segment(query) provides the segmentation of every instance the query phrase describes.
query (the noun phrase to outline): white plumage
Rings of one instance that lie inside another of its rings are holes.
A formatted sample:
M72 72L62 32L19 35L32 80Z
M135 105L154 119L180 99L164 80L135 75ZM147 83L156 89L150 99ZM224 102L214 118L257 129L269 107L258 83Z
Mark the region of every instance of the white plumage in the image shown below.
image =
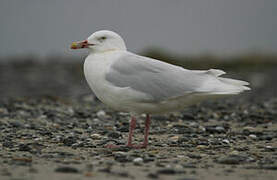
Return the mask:
M251 90L246 86L250 83L244 81L221 77L225 72L221 70L211 69L206 71L200 70L190 70L150 58L137 55L127 51L123 39L116 33L109 31L98 31L90 36L87 40L80 43L76 43L72 45L72 49L83 48L90 48L90 55L85 59L84 71L87 82L95 94L102 102L115 109L121 111L131 112L132 114L136 114L147 113L145 114L161 113L178 110L205 99L229 95L238 94L246 90Z

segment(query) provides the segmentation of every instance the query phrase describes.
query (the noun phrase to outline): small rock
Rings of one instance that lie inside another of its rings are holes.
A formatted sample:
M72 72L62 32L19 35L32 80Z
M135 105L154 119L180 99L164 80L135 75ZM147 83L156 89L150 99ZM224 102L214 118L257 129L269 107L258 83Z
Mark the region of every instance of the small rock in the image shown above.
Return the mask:
M117 131L122 132L129 132L129 125L125 125L120 127L119 128L118 126Z
M196 148L199 149L207 149L209 147L205 145L197 145Z
M216 162L222 164L227 164L232 165L239 164L245 162L247 158L243 156L237 155L230 155L228 156L219 158Z
M79 173L79 170L77 168L65 166L63 167L59 167L55 169L55 172L64 173Z
M231 150L230 155L239 155L239 152L236 150L232 151Z
M129 162L130 161L127 156L127 153L125 152L117 152L115 153L114 154L114 159L119 162Z
M200 127L199 126L199 124L195 122L191 122L190 121L189 126L196 128Z
M175 124L174 126L173 124L173 129L172 127L173 133L178 134L190 134L194 132L193 129L190 128L184 125Z
M25 144L20 144L19 147L19 151L30 151L32 149L29 145Z
M101 110L96 113L96 114L99 119L105 119L106 115L106 112L102 110Z
M196 154L189 153L191 154L187 154L188 157L194 159L201 159L202 157L200 155Z
M230 144L230 141L227 139L223 139L222 142L226 144Z
M14 121L10 122L11 123L9 124L15 128L20 128L24 127L24 124L22 122L18 121Z
M97 118L95 118L91 121L94 123L100 123L100 120ZM91 126L90 127L91 129Z
M176 174L176 170L172 168L164 168L166 169L161 169L156 172L159 174L172 174L170 175L175 174Z
M171 141L177 142L179 140L179 136L175 135L177 136L173 136L169 138Z
M95 134L97 133L91 135L91 137L92 139L97 140L101 139L103 137L99 134Z
M225 133L226 131L226 129L222 126L214 126L208 125L210 126L205 126L206 132L211 133Z
M274 136L272 135L262 135L264 136L260 136L259 139L260 140L264 140L268 141L272 140Z
M75 137L71 136L67 137L66 137L61 141L65 144L63 145L70 146L76 143L77 141Z
M216 126L215 130L218 132L225 132L225 128L221 126Z
M4 141L2 145L4 146L2 147L13 148L14 146L14 142L10 141Z
M143 159L139 157L140 158L135 158L133 161L134 165L142 165L143 161Z
M265 146L265 151L270 152L275 152L277 149L277 148L275 148L271 146Z
M109 132L107 136L110 138L116 139L122 136L120 133L116 132Z
M244 127L242 132L243 132L244 135L250 135L250 133L255 131L255 128L249 126L245 126L247 127Z
M255 134L250 134L249 137L254 140L258 138L257 137Z

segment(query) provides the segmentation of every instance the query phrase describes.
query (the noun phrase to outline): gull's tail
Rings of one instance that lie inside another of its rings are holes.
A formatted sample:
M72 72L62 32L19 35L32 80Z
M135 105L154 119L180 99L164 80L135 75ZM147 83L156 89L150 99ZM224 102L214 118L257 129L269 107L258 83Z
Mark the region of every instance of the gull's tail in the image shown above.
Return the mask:
M252 89L246 86L250 84L249 83L245 81L232 79L228 78L224 78L220 77L218 79L222 82L227 86L228 84L228 90L227 88L225 92L222 92L222 94L238 94L242 92L247 90L251 90Z
M219 77L220 75L225 74L225 72L221 70L213 69L211 69L206 72L207 73L215 77L221 83L214 83L214 90L209 94L220 95L227 95L238 94L242 92L248 90L252 90L246 85L249 85L249 83L245 81L233 79L227 78Z

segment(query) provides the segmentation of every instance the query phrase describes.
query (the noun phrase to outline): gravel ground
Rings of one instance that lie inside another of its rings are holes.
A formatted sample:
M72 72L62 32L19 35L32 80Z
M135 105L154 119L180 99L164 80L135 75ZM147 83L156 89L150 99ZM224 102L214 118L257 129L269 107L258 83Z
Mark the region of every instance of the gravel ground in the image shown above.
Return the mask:
M114 111L103 105L90 93L81 74L75 73L74 69L81 70L68 64L62 67L68 67L61 70L62 63L58 65L49 73L47 69L48 65L31 65L37 70L22 68L6 63L0 67L1 98L0 103L0 180L50 179L151 179L174 180L227 179L276 179L277 173L277 87L276 83L277 67L256 72L251 71L230 73L252 82L253 91L234 97L226 98L204 102L175 113L153 116L150 133L150 146L146 149L131 149L127 148L109 149L103 147L108 143L125 144L128 132L128 126L129 114ZM144 118L143 114L139 120L135 135L135 142L142 142ZM21 80L16 81L17 77Z

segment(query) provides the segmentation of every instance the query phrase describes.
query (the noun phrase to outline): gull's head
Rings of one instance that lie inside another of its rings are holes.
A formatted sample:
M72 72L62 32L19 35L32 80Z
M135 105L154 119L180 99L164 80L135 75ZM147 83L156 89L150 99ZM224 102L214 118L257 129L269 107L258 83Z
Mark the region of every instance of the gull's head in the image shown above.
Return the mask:
M86 48L90 50L91 52L95 53L99 53L108 51L119 50L126 50L126 47L123 39L116 33L111 31L106 30L102 30L94 33L85 40L83 41L77 42L73 42L71 46L71 49L77 49Z

